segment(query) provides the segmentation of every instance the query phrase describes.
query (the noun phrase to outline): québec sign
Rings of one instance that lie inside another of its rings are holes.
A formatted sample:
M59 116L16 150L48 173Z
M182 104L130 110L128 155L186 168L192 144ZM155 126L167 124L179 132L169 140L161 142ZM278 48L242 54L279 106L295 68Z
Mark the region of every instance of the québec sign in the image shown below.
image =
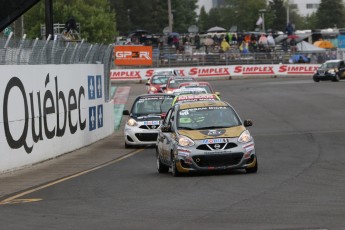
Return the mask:
M82 131L86 130L88 122L90 131L103 127L103 107L102 100L94 101L98 99L102 99L103 95L102 75L91 76L87 76L87 90L82 83L79 87L59 89L59 80L58 76L52 77L47 74L43 83L44 87L40 87L36 92L31 89L27 89L27 87L19 77L11 77L8 82L5 88L3 98L3 127L6 140L10 148L15 149L24 148L27 153L31 153L38 142L65 136L68 133L74 135L78 130ZM15 113L21 113L22 121L11 122ZM17 104L18 109L12 104L17 101L22 102ZM19 123L19 126L11 126L11 123ZM89 116L84 111L88 106Z

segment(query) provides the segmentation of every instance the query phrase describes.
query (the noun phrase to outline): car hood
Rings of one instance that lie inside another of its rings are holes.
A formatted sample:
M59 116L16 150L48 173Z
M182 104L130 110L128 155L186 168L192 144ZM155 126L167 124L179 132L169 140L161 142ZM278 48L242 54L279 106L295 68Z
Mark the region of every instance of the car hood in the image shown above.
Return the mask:
M177 132L181 135L182 135L186 136L194 140L199 140L213 138L217 137L218 138L222 137L227 138L236 137L240 136L243 131L247 129L243 126L235 126L237 127L225 128L212 129L196 130L180 130Z

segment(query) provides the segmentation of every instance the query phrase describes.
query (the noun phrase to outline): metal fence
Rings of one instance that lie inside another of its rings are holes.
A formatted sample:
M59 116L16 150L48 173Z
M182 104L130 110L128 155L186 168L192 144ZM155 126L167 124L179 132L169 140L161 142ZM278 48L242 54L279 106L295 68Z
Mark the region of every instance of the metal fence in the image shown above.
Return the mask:
M104 64L105 88L105 97L108 101L110 97L109 93L110 83L110 71L113 53L113 45L91 44L84 41L75 42L58 40L52 40L49 38L46 40L41 40L37 39L33 40L25 39L11 39L10 35L9 37L0 37L0 65L28 65L51 64Z
M279 49L279 47L268 52L258 52L242 53L238 50L235 49L225 53L219 52L219 50L214 49L210 49L206 53L204 47L197 49L194 46L191 53L179 52L169 46L163 46L161 47L153 47L153 61L151 67L155 68L166 67L200 66L243 65L277 64L288 64L297 63L296 56L303 56L305 63L320 64L327 60L339 58L343 58L345 53L339 49L335 49L319 52L302 51L294 52L290 50L286 51ZM122 68L126 69L131 68L142 68L145 66L115 66L114 63L111 63L113 69L117 69Z

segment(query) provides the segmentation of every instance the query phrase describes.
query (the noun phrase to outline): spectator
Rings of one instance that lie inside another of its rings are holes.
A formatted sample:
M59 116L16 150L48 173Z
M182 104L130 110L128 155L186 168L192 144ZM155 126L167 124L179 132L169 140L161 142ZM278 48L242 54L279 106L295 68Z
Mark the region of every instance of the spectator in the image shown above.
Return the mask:
M292 35L294 31L294 28L291 22L289 22L286 27L285 31L287 35Z
M290 43L290 49L292 53L295 53L297 50L297 46L296 48L297 43L295 39L293 38L291 38Z
M184 46L184 49L186 60L192 60L193 52L192 46L191 46L190 42L187 41Z
M174 34L172 42L174 46L177 51L179 50L179 40L177 36L175 35Z
M73 30L77 31L77 25L75 20L74 17L70 17L66 22L65 25L65 29L67 33L71 30Z
M225 52L224 53L229 51L231 47L230 46L228 42L227 42L225 38L224 38L221 43L221 52Z
M275 46L275 41L272 35L272 33L269 33L268 37L267 35L267 43L269 47L270 48L274 48Z
M196 34L194 38L194 42L197 50L201 49L200 48L200 38L199 34Z

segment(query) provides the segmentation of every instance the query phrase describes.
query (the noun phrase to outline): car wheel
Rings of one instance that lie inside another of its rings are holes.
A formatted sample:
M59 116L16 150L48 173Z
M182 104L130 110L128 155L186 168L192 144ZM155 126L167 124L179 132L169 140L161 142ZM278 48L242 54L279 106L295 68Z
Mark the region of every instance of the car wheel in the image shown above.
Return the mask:
M160 159L158 151L156 150L157 151L156 156L157 169L159 173L167 173L169 171L169 167L163 164Z
M126 149L131 148L133 147L125 142L125 147Z
M253 173L257 173L258 167L258 162L256 157L255 160L256 158L256 163L254 167L244 169L246 170L246 173L251 174Z
M319 82L320 80L316 77L314 76L313 78L314 82Z
M171 165L172 171L172 175L175 177L179 177L180 176L180 172L178 170L176 165L176 161L174 157L172 157L172 167Z
M339 73L338 75L337 73L333 79L334 82L338 82L340 79Z

